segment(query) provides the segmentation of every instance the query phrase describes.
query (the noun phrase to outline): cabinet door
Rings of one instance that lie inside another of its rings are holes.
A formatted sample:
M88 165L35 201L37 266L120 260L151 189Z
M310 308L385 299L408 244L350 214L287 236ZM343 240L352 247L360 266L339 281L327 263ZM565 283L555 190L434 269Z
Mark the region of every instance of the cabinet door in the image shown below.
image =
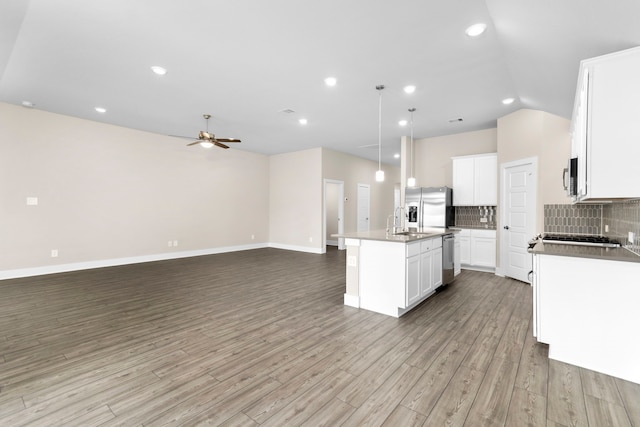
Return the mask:
M456 241L454 244L454 276L457 276L461 271L461 249L460 238L456 236Z
M453 205L474 205L474 158L458 158L452 160L453 168Z
M572 155L578 158L577 194L576 198L581 199L585 197L587 193L587 166L586 168L587 160L588 110L588 105L590 81L590 71L585 68L579 96L576 115L574 118L574 123L572 139Z
M478 237L471 236L471 264L477 266L495 268L496 266L496 238Z
M638 121L640 110L637 97L640 92L640 50L636 49L634 53L616 55L595 65L590 76L591 84L587 95L589 99L587 119L588 123L587 152L587 193L590 198L632 198L640 196L637 170L640 153L640 127Z
M421 296L421 272L420 268L421 258L420 254L406 259L406 285L405 283L406 307L407 307L419 300Z
M460 263L462 264L471 265L471 241L469 236L460 236Z
M431 263L432 275L432 289L436 289L437 287L441 286L443 282L442 269L442 248L438 248L432 251Z
M420 256L421 260L421 267L420 288L421 296L425 296L430 293L433 289L433 267L432 254L434 251L423 252Z
M493 206L497 205L497 155L488 155L475 158L474 175L474 205L485 206Z

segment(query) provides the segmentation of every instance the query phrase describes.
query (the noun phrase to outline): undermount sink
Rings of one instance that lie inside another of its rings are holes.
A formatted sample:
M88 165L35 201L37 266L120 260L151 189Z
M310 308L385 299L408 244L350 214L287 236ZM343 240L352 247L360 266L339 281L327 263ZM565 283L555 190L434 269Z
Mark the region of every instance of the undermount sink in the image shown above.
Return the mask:
M420 233L414 232L405 231L403 232L398 232L393 234L396 235L412 237L423 237L429 235L424 233Z

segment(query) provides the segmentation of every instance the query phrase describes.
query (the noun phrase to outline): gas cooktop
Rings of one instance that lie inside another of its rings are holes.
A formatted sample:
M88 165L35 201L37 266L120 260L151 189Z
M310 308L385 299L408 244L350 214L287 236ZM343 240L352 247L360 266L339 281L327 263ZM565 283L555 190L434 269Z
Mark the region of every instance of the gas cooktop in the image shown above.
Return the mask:
M558 234L545 234L541 240L545 243L557 244L590 246L603 247L617 247L621 246L619 241L604 236L582 235Z

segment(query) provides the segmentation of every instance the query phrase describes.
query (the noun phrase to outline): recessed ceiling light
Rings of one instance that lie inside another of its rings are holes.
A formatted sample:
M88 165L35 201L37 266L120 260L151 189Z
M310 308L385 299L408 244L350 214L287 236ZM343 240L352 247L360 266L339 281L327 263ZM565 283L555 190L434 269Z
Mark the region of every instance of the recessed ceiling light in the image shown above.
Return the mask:
M399 153L395 153L394 156L395 159L400 158L400 154Z
M167 70L164 68L160 66L151 66L151 69L155 74L159 75L163 75L167 74Z
M99 113L106 113L107 110L105 108L101 107L95 107L95 111Z
M408 85L404 87L404 92L408 94L414 93L416 89L416 86L414 85Z
M487 27L487 25L483 23L478 23L473 25L472 25L465 30L466 34L471 37L475 37L479 36L484 33Z
M309 122L308 121L306 118L302 118L298 120L301 125L305 125Z
M513 98L505 98L507 99L503 99L502 102L504 105L508 105L513 103L516 100Z
M29 101L24 101L21 103L23 107L30 108L34 108L35 106L35 104Z
M326 77L324 81L326 85L332 87L336 85L337 83L337 79L334 77Z
M400 120L398 123L398 125L402 126L406 126L408 123L408 121L403 119L404 120Z

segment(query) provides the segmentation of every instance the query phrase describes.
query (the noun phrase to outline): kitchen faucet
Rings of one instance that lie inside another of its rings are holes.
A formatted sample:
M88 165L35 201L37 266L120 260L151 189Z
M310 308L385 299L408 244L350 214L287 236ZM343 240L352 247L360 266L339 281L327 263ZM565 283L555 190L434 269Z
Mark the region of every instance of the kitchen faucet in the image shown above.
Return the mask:
M401 232L405 230L402 226L402 217L397 215L399 210L401 213L404 211L404 207L400 206L397 206L393 214L388 215L386 222L386 232L387 234L391 232L391 233L396 234L398 231L399 228ZM393 226L392 229L389 225L389 221L392 217L393 219ZM396 219L397 218L400 220L398 226Z
M394 212L394 224L393 231L394 235L397 231L397 228L400 228L400 231L404 231L402 216L398 215L398 211L400 211L400 215L404 213L404 207L402 206L397 206ZM396 227L396 217L399 221L399 223Z

